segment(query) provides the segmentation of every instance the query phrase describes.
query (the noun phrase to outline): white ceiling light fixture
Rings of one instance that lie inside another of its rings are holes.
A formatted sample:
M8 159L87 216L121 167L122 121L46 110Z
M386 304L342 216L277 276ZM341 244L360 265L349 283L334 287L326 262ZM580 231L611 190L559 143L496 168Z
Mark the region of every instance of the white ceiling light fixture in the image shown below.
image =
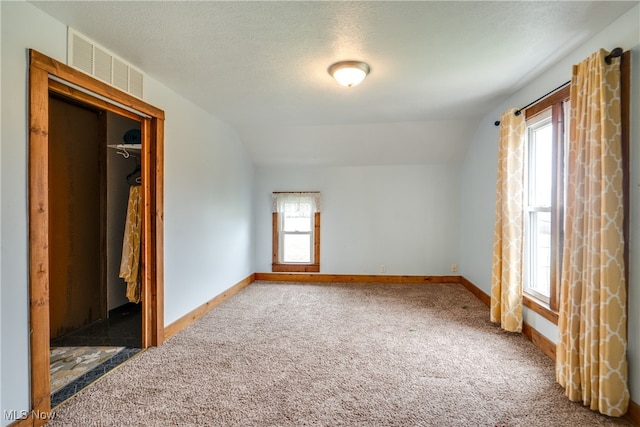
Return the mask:
M329 67L328 71L331 76L335 78L337 82L346 87L352 87L361 83L370 71L369 65L363 62L357 61L342 61L334 64Z

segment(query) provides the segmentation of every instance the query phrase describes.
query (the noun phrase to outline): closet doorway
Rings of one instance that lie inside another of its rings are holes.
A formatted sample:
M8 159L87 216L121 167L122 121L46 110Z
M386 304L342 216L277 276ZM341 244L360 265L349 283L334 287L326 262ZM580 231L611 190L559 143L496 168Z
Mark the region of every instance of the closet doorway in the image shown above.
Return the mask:
M142 348L139 266L140 252L139 214L140 210L140 122L66 97L50 91L49 100L49 208L50 282L49 286L51 394L52 406L59 404L113 368L139 352Z
M107 170L107 157L118 155L106 146L109 133L119 133L118 128L138 129L140 139L138 192L140 196L140 275L138 324L140 348L162 344L164 337L163 298L163 136L164 112L146 103L35 51L29 50L29 266L31 393L31 414L51 411L50 343L108 318L111 310L127 305L109 292L113 266L107 252L114 235L109 230L108 198L112 196L108 175L115 172ZM50 146L50 136L82 132L84 136L72 135L54 143L56 147ZM130 169L122 179L128 187L127 177L137 165L129 159L119 167ZM61 162L74 167L58 167ZM34 417L34 426L42 423ZM122 245L123 235L117 238Z

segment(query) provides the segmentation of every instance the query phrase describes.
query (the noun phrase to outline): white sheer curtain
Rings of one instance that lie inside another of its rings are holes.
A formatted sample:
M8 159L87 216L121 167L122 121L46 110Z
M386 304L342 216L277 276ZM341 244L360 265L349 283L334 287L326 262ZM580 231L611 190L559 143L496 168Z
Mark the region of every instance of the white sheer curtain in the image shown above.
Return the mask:
M310 214L320 212L320 192L277 192L272 194L272 212L277 213L275 212L281 213L285 211L285 204L289 210L300 210L301 205L310 205L311 209Z

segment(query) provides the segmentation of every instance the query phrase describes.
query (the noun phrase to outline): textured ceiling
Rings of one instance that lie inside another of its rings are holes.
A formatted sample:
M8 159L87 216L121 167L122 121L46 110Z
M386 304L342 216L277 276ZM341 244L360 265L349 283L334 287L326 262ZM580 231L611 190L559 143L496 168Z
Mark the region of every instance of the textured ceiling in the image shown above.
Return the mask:
M32 2L35 6L96 41L221 119L234 126L256 164L394 164L455 163L461 159L481 116L638 2L319 2L174 2ZM369 62L372 72L360 86L349 89L341 87L327 74L327 67L338 60L353 60Z

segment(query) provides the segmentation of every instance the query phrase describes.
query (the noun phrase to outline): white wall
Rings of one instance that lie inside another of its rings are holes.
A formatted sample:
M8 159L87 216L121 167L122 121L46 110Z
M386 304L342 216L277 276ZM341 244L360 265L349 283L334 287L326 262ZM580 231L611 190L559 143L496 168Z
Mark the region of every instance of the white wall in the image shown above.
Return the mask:
M640 125L637 112L640 107L638 60L640 53L640 6L636 6L582 46L577 49L548 71L514 95L493 111L488 111L478 129L466 155L462 173L462 213L461 217L462 237L462 274L489 295L491 284L492 246L497 158L498 128L493 124L506 109L512 107L521 107L570 79L572 66L581 61L600 48L611 49L618 46L632 50L633 62L632 66L631 199L631 251L630 255L629 336L630 385L634 402L640 402L640 304L640 291L637 286L640 275ZM525 320L554 342L557 342L557 327L534 313L525 309Z
M382 166L290 168L262 166L256 168L255 214L256 218L256 272L270 272L272 251L271 192L276 191L322 191L321 231L321 253L320 272L330 274L380 274L380 264L386 264L386 274L427 275L449 275L451 264L460 262L459 233L460 189L460 171L458 165L427 165L423 166Z
M2 155L1 179L2 183L2 232L1 238L2 300L2 332L0 336L1 348L2 395L1 410L29 410L29 333L28 276L27 183L27 47L34 48L56 58L65 58L66 44L65 27L26 3L18 2L0 2L2 10L1 38L2 92L2 132L0 144ZM3 417L1 421L3 426L10 421Z
M636 25L636 44L632 49L631 80L631 151L630 156L631 160L630 195L631 210L630 215L630 278L628 286L629 290L628 301L629 323L628 338L629 346L628 355L630 362L629 374L630 378L631 397L635 403L640 403L640 290L638 286L640 279L640 119L640 36L638 36L638 30L640 19L640 7L636 7L635 15L632 15Z
M2 198L2 175L0 172L0 333L2 330L2 289L2 246L2 205L3 207ZM2 343L0 339L0 408L2 408L2 361ZM0 100L3 100L2 92L3 94L2 87L3 87L2 80L2 67L0 67ZM2 50L1 41L2 13L2 8L0 5L0 54ZM2 141L2 120L0 120L0 141ZM0 165L2 165L2 151L0 145ZM2 117L2 102L0 102L0 117Z
M252 204L254 175L252 165L234 130L230 127L179 97L156 81L149 80L145 85L145 101L164 109L166 117L165 132L165 325L169 324L227 289L254 272Z
M169 324L249 275L253 273L252 226L253 168L243 147L232 129L147 75L145 79L145 100L165 111L165 324ZM62 62L66 59L66 26L25 2L0 2L1 18L2 103L0 152L1 164L1 248L1 318L0 357L2 366L0 412L29 409L28 259L27 204L27 48L33 48ZM2 419L0 426L10 422Z

